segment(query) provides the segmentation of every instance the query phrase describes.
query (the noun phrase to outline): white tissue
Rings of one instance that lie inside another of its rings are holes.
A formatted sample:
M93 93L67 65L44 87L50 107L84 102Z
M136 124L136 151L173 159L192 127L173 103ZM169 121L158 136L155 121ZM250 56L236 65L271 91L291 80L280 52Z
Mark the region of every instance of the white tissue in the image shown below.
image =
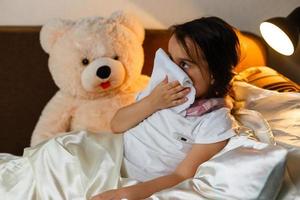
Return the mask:
M175 64L163 50L163 49L159 48L156 52L154 62L153 70L152 72L150 81L148 85L145 90L139 93L136 98L137 101L149 95L154 88L162 81L165 79L166 75L168 76L168 81L171 82L177 80L178 80L181 85L185 87L190 87L191 90L187 95L188 100L184 103L175 107L169 108L174 110L175 112L179 113L183 111L189 107L194 101L196 92L191 79L189 77L179 66Z

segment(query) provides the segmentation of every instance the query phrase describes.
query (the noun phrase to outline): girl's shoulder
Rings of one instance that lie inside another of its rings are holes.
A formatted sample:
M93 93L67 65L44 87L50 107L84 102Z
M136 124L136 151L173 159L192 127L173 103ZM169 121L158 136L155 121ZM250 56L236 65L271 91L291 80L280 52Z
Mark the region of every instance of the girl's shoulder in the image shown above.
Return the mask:
M220 108L215 110L211 112L207 113L202 116L202 122L195 130L195 143L200 143L204 144L213 143L225 140L235 135L235 129L237 125L236 121L232 115L231 114L231 109L227 107L222 107Z

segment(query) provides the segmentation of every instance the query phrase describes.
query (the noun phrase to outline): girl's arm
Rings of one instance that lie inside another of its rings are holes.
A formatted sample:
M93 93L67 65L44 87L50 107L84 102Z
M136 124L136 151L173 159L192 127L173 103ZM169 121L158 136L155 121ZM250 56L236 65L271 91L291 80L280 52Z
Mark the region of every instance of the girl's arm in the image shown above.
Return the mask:
M172 187L185 180L194 176L199 165L208 160L222 149L224 148L228 140L212 144L194 144L191 150L183 161L178 165L176 169L172 174L160 177L149 181L126 187L120 189L112 190L105 192L99 195L93 197L92 200L122 199L123 198L130 200L137 200L144 199L151 196L151 195L164 189Z
M141 100L130 105L124 107L118 110L114 116L111 121L111 130L115 133L121 133L135 126L146 118L151 115L158 110L170 107L176 106L183 103L188 99L185 96L189 93L189 88L186 88L180 85L178 81L168 83L167 76L161 83L156 86L149 96L146 97Z

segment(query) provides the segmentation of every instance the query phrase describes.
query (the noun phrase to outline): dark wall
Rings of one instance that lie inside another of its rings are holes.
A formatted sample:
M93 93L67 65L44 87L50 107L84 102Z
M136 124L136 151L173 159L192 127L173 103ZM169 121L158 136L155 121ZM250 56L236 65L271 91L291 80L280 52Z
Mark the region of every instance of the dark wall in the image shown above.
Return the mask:
M272 49L273 48L268 47L268 66L271 67L284 75L293 81L299 84L300 84L300 42L298 42L298 45L294 54L290 56L285 56L279 53Z

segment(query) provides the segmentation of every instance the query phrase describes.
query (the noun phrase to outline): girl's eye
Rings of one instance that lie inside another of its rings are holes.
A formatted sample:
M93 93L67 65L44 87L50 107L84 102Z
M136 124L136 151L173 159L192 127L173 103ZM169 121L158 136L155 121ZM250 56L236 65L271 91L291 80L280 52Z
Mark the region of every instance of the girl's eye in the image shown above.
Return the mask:
M184 69L189 69L190 66L185 62L183 61L179 63L179 65L182 69L186 70Z
M89 64L89 60L87 58L83 58L85 59L82 59L82 64L85 66Z

